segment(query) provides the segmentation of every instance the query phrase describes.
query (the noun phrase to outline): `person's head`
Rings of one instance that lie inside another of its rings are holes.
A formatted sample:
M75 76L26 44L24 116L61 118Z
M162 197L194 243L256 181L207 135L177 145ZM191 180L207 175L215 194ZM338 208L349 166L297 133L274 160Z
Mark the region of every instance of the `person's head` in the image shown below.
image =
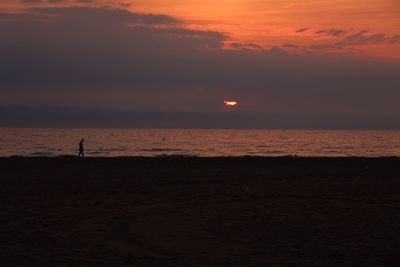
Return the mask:
M81 142L84 142L84 139L82 137Z

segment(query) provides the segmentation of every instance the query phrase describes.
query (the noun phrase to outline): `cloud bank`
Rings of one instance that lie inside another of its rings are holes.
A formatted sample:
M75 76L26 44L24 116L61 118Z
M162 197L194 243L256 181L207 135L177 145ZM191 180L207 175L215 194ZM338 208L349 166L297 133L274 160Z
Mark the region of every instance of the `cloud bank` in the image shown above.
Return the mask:
M339 127L337 122L364 128L368 118L376 118L370 128L378 127L378 121L383 121L386 128L395 128L400 126L392 117L400 112L398 101L400 94L399 63L377 62L310 55L297 56L277 47L252 50L254 44L240 43L232 44L234 50L223 50L224 42L230 38L226 33L188 29L183 21L164 15L134 13L119 9L82 7L32 9L22 13L0 13L0 106L7 107L33 106L43 104L59 107L68 106L77 108L94 107L109 110L121 110L137 114L190 114L174 126L195 127L197 119L199 127L207 127L205 119L201 120L192 114L217 114L243 117L246 113L246 119L238 120L235 128L249 127L247 122L252 118L266 129L273 124L271 118L297 118L289 120L294 127ZM388 37L383 35L361 32L344 36L334 44L348 46L364 43L380 42ZM228 98L240 101L240 109L234 113L226 110L221 103ZM18 112L13 110L7 117L9 123ZM153 120L161 122L166 118L154 115ZM284 48L296 48L294 44L287 44Z

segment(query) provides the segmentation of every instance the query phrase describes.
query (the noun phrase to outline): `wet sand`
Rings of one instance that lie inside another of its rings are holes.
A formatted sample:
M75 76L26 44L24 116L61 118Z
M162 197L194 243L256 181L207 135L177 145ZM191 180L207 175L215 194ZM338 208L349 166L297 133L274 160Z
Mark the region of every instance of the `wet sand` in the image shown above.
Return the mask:
M216 266L237 267L252 266L369 266L400 267L400 158L363 159L359 158L172 158L0 158L1 187L0 222L0 266Z

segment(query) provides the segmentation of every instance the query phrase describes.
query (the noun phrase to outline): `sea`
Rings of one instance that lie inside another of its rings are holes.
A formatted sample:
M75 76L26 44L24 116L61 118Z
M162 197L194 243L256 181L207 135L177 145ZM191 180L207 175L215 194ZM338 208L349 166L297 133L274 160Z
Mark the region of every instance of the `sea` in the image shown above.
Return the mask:
M147 157L170 156L201 157L261 156L266 157L288 156L315 157L383 157L400 156L400 131L361 131L339 130L229 130L189 129L44 129L0 128L0 157L16 156L25 157L46 157L69 156L77 155L79 141L83 138L85 142L85 155L92 157L118 157L141 156Z

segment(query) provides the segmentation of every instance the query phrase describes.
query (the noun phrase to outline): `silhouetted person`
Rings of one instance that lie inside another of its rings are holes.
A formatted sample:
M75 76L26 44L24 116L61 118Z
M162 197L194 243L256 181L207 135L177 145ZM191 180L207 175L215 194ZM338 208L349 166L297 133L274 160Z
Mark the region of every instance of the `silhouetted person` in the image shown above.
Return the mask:
M78 157L82 156L83 158L84 156L84 149L83 142L84 144L84 139L80 139L82 140L79 142L79 152Z

